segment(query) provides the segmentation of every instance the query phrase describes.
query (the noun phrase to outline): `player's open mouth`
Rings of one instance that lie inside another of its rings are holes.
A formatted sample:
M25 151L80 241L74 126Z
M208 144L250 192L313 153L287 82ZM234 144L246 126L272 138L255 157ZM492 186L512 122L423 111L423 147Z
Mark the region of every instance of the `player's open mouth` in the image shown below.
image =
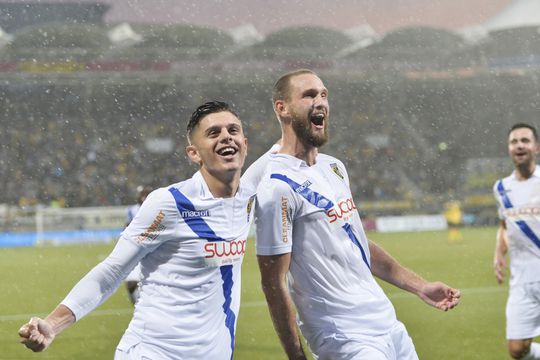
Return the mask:
M311 114L310 119L311 123L317 128L323 128L324 126L325 114L323 113L314 113L316 114Z
M239 150L233 147L228 146L223 148L222 148L217 151L218 155L223 156L231 156L235 155L238 151Z

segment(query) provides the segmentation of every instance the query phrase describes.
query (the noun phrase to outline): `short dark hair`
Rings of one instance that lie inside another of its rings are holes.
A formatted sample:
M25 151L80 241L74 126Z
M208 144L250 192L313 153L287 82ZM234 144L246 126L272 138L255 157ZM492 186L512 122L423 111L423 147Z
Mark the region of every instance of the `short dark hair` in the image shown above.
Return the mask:
M273 88L272 97L272 101L274 102L278 100L287 100L290 95L290 79L296 76L304 74L308 74L317 75L316 73L311 70L307 69L299 69L287 73L283 75L278 79Z
M530 129L532 131L535 141L538 141L538 137L536 128L533 126L529 124L525 123L515 123L510 129L508 133L509 136L511 132L517 129L524 128Z
M232 113L234 116L239 117L232 107L232 106L225 102L219 101L210 101L201 105L195 109L191 116L187 126L187 130L188 138L191 139L193 131L204 117L210 114L215 113L226 111Z

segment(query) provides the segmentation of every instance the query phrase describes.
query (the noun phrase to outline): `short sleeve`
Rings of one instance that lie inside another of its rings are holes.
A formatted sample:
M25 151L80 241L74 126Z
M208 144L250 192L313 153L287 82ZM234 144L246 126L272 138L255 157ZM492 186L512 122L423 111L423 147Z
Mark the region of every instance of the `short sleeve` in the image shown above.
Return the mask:
M271 179L262 181L257 190L256 223L256 249L257 255L263 255L263 256L284 254L292 251L292 239L293 221L297 208L295 201L295 197L292 189L285 184Z
M178 223L178 211L172 194L165 188L161 188L152 192L143 203L134 218L126 229L122 232L121 237L131 242L150 250L154 249L162 243L175 238L175 230Z

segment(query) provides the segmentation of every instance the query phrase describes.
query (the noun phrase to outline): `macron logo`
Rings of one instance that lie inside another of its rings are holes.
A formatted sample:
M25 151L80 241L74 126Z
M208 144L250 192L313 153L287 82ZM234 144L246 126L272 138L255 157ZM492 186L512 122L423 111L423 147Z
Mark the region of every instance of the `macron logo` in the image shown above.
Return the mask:
M183 218L187 218L202 217L206 217L210 216L209 210L185 210L181 212L182 219Z
M295 191L296 193L300 193L302 192L310 186L313 184L308 180L307 181L303 183L300 187L296 188Z

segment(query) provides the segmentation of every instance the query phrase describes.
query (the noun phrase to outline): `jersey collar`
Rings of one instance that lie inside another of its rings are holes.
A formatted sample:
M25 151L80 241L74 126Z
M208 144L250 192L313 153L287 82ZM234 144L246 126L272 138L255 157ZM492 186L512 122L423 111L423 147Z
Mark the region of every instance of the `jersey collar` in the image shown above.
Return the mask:
M536 165L535 169L531 177L540 177L540 166L538 165ZM514 180L516 180L516 170L514 170L511 175L511 178Z
M200 171L197 171L193 176L193 180L197 181L195 182L199 184L200 184L200 193L199 195L202 200L212 199L214 198L207 185Z
M200 190L199 195L201 200L209 200L216 199L213 195L209 189L209 188L200 171L197 171L192 177L195 182L199 184L200 184ZM246 191L242 185L242 181L240 181L240 185L238 190L234 197L236 197L242 194Z
M307 163L305 161L298 158L294 156L287 154L279 153L275 153L277 154L271 154L271 157L282 163L283 163L289 167L294 169L298 169L302 167L308 167Z

